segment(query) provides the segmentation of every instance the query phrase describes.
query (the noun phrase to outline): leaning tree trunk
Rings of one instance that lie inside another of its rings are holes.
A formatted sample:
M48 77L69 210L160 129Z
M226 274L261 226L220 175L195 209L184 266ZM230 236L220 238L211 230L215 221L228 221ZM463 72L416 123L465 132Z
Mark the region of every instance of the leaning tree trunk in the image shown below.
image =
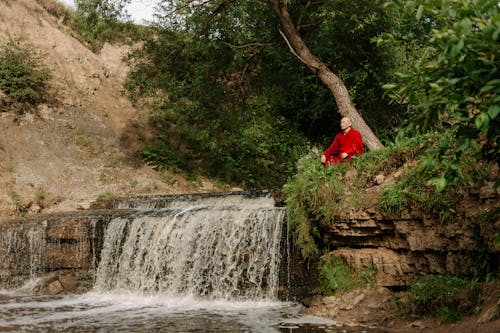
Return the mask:
M317 75L333 94L340 114L344 117L348 117L352 120L353 127L361 133L364 143L369 150L375 150L383 147L382 144L360 115L352 103L348 90L340 78L329 69L326 64L313 55L302 39L291 18L288 11L287 5L279 0L267 0L279 16L283 29L285 39L292 52L310 69Z

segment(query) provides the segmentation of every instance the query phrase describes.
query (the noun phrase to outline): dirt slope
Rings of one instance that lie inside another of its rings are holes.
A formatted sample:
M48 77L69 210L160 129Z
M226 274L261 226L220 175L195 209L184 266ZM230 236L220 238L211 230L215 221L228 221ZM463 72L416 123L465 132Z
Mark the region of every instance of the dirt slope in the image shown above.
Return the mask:
M46 104L40 105L34 113L26 114L17 122L12 112L0 112L0 220L14 216L22 211L33 213L87 208L89 203L101 195L131 195L135 194L203 192L215 190L209 182L202 180L196 184L188 182L178 175L156 172L133 156L147 132L141 124L147 119L146 115L133 107L120 91L128 68L121 59L128 49L122 46L105 45L100 54L95 54L75 38L70 30L50 15L34 0L17 0L13 1L0 1L0 44L11 38L18 38L46 54L46 64L53 72L50 87L51 100Z

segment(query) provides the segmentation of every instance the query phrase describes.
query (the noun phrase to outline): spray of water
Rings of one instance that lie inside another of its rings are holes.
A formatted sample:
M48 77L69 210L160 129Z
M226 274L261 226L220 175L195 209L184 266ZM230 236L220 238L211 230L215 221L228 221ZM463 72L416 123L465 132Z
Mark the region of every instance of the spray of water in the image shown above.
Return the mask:
M242 203L218 201L210 204L205 201L187 205L173 202L170 207L158 210L142 211L128 218L117 218L111 221L106 229L101 259L97 269L95 289L100 291L125 290L150 294L167 294L171 296L203 296L212 299L251 300L276 298L278 286L278 271L280 252L281 231L284 213L282 209L250 202Z

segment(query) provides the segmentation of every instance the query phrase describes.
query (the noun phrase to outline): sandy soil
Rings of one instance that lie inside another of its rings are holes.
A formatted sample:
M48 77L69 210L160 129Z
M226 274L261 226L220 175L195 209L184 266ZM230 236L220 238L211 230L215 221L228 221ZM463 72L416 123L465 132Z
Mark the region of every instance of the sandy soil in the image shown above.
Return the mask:
M122 84L129 68L121 59L128 51L128 47L105 44L99 54L95 54L79 41L69 29L49 14L35 0L18 0L14 1L0 1L0 44L11 38L18 39L46 55L46 65L54 72L50 84L49 100L32 113L28 113L17 119L12 112L0 112L0 219L13 217L23 211L29 214L87 208L90 202L103 195L113 195L117 196L138 194L207 192L216 190L209 181L202 179L198 182L189 182L183 177L166 171L158 172L145 165L135 154L149 133L146 125L147 115L145 111L136 109L121 92Z

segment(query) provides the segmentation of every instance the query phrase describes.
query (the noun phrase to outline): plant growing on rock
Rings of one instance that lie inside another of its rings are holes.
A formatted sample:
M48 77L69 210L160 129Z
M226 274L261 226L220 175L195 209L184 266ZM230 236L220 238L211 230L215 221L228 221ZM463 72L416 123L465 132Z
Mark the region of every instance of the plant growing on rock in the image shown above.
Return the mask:
M37 105L43 101L45 97L47 88L47 83L51 76L51 71L44 64L44 55L34 49L34 47L16 40L10 40L0 46L0 90L6 95L2 99L1 105L8 108L13 107L17 112L21 112L31 106Z
M368 266L358 270L354 270L348 265L342 262L342 259L337 257L328 257L328 256L322 259L319 275L319 283L321 290L324 295L331 295L337 292L344 292L352 290L356 288L372 288L372 275L374 272L374 268Z
M389 175L397 170L406 168L406 164L422 155L428 147L436 144L438 133L431 133L408 139L404 139L395 144L390 144L384 149L367 153L359 157L352 163L340 164L326 168L319 163L319 155L306 157L299 163L297 174L284 186L283 190L285 197L288 220L294 229L297 244L301 249L303 257L309 257L315 255L319 252L318 245L321 238L321 228L327 227L338 219L347 211L355 209L368 208L367 206L377 204L378 197L367 197L366 188L373 185L375 176L382 174Z

